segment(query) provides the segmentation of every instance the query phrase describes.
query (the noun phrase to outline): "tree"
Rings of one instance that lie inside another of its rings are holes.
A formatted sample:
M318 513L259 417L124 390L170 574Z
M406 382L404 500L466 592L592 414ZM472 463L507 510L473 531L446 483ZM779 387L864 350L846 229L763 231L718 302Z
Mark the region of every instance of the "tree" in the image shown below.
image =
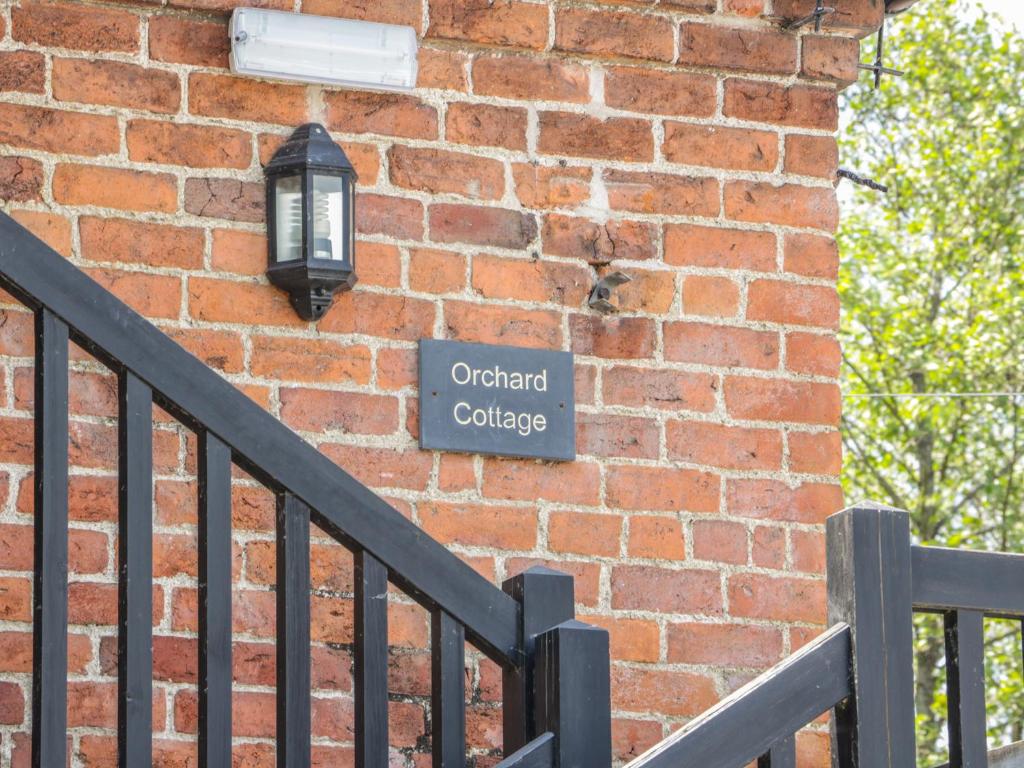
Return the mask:
M877 500L910 511L915 539L924 544L1024 551L1024 397L1004 394L1024 392L1024 42L968 0L929 0L891 22L887 35L890 63L907 71L904 78L887 78L879 91L865 81L846 91L841 152L845 166L890 185L888 195L859 189L844 198L844 222L840 231L845 403L843 437L847 460L844 481L849 500ZM1022 737L1020 627L988 622L990 734L1002 742ZM916 631L918 742L923 760L938 762L945 743L941 624L922 620Z

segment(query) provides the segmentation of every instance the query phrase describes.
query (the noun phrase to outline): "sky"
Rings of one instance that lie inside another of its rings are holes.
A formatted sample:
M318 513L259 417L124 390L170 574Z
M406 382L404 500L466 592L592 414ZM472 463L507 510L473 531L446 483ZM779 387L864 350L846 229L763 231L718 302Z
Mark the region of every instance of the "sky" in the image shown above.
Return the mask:
M984 4L986 8L1001 15L1009 22L1015 25L1019 30L1024 31L1024 1L1020 0L985 0Z

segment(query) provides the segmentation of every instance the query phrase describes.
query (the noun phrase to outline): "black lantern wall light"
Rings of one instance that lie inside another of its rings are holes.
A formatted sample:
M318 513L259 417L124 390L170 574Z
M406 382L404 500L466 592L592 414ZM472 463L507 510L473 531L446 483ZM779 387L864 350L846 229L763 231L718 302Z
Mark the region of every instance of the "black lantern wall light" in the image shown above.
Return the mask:
M356 173L341 147L332 140L324 127L315 123L300 126L276 152L264 170L267 181L267 210L269 257L267 276L270 282L289 292L294 309L305 320L319 320L329 308L336 292L349 289L356 283L354 205Z

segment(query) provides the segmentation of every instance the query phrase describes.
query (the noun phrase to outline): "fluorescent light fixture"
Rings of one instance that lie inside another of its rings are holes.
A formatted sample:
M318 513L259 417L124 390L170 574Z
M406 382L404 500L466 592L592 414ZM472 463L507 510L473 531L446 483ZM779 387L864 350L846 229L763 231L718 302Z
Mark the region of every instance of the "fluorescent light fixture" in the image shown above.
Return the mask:
M411 27L250 8L235 8L231 19L230 30L232 47L230 60L232 72L258 77L387 90L410 90L415 87L417 71L417 40L415 30Z

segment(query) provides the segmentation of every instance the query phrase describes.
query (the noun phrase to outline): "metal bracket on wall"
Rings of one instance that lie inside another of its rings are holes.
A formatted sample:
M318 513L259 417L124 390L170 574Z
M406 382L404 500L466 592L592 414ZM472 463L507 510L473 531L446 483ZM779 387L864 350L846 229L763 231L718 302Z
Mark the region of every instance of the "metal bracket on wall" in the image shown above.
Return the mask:
M883 65L885 24L884 21L878 32L875 61L871 64L858 64L858 68L862 70L870 71L874 73L874 89L880 88L882 75L885 74L896 76L901 76L905 74L902 70L886 67Z
M606 314L617 311L617 307L610 301L612 291L617 287L631 281L633 279L622 272L616 271L600 279L591 292L588 303L591 308Z
M823 18L836 12L836 8L824 6L824 0L817 0L816 7L811 14L805 17L794 21L784 26L784 30L791 31L799 29L809 24L813 23L815 28L815 32L820 32Z

